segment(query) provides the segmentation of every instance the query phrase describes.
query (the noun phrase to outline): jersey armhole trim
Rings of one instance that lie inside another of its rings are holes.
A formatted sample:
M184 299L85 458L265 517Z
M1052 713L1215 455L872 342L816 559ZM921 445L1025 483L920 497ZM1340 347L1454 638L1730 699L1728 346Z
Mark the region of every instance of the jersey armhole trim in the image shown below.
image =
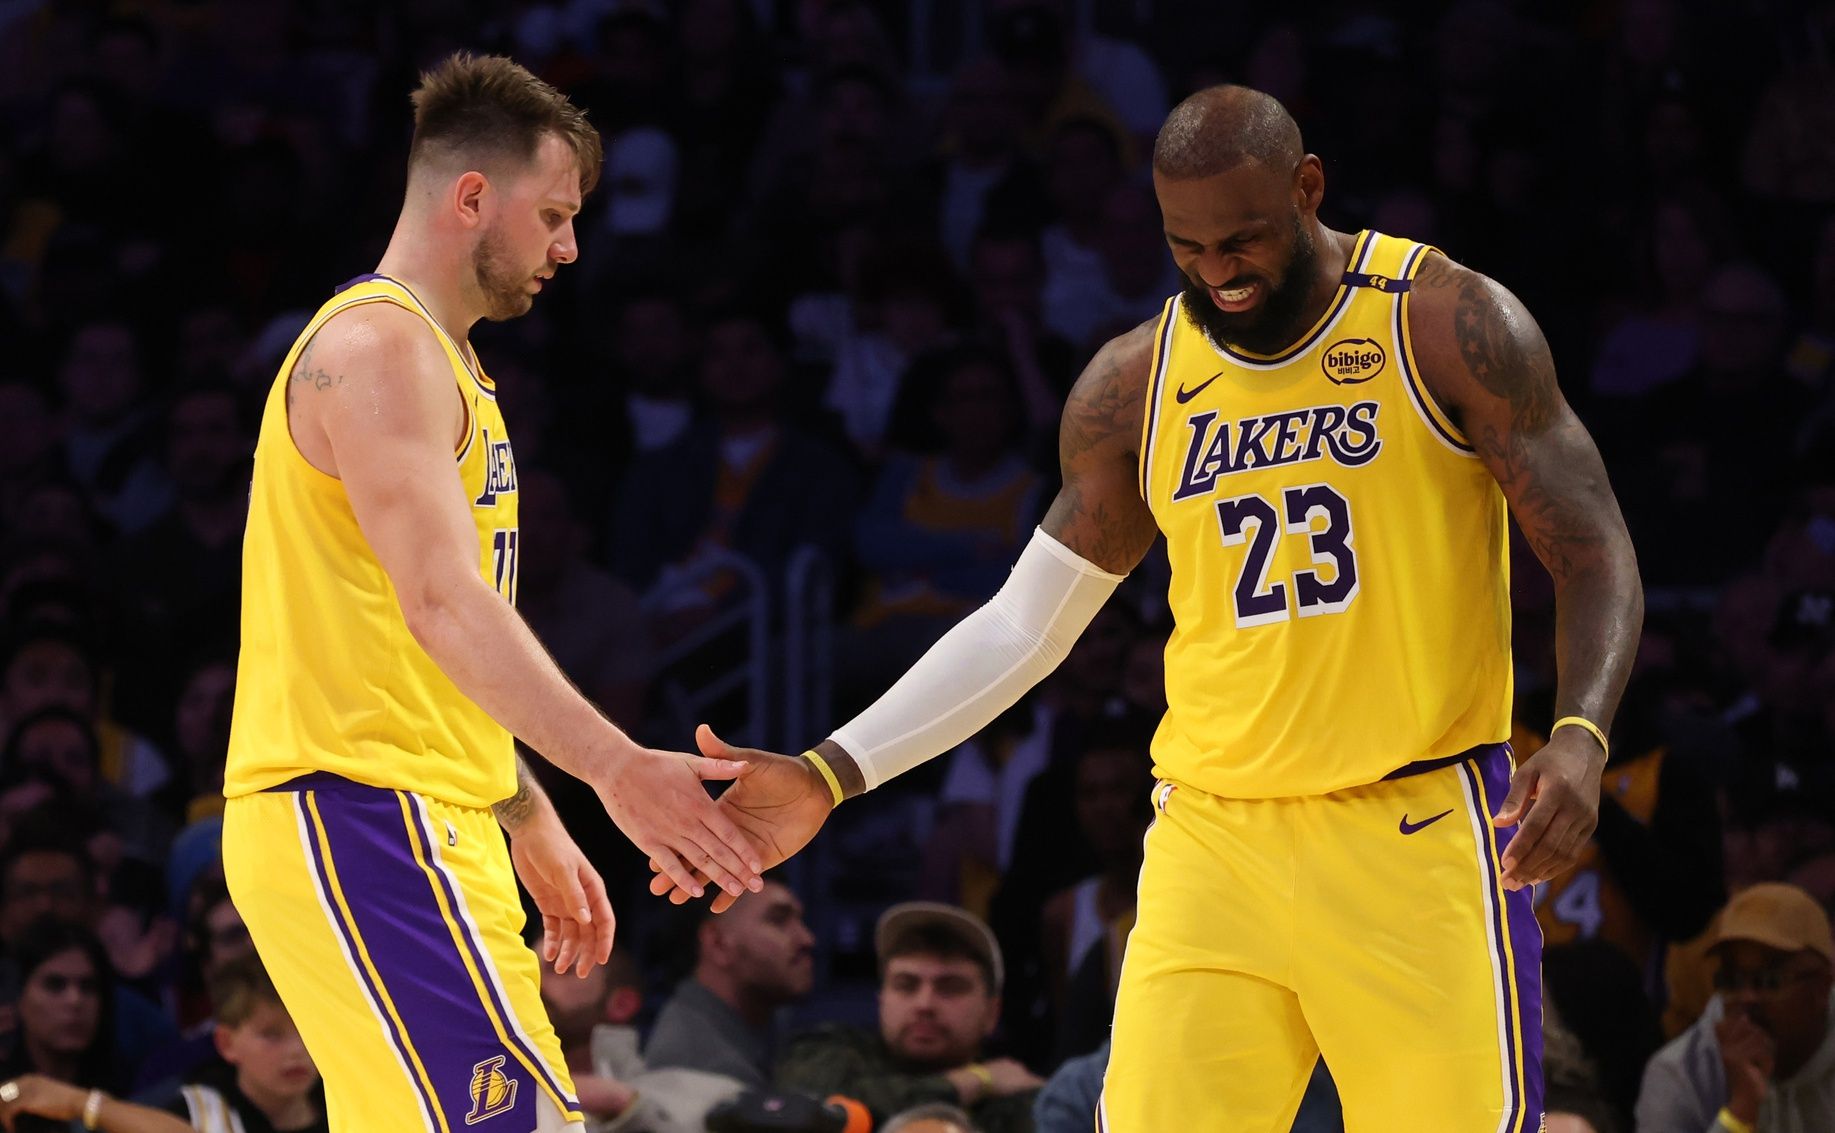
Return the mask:
M1438 403L1420 376L1419 366L1414 354L1408 314L1412 290L1402 292L1395 303L1393 333L1399 345L1401 367L1408 396L1417 413L1438 441L1448 449L1462 456L1476 458L1476 450L1452 422L1451 418ZM1427 254L1439 251L1426 244L1417 244L1409 253L1403 265L1402 278L1412 280Z
M1165 302L1156 332L1150 379L1147 385L1147 400L1143 417L1143 431L1139 449L1140 493L1151 511L1151 472L1154 440L1157 434L1158 415L1163 398L1163 386L1170 359L1170 341L1179 310L1179 297L1175 295Z

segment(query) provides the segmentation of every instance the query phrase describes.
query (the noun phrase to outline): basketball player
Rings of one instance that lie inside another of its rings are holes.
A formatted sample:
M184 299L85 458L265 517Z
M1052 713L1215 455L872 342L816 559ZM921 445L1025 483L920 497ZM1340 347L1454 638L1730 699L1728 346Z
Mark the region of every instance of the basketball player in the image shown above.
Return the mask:
M706 794L700 778L735 778L743 764L640 749L573 689L514 611L519 547L516 468L492 384L466 340L475 321L520 316L560 264L576 259L573 219L600 166L600 138L563 96L509 60L457 55L421 78L404 208L378 270L339 289L299 335L271 387L258 440L244 558L242 646L225 786L224 869L238 909L324 1080L333 1130L576 1129L580 1116L554 1034L540 1006L537 958L520 941L519 876L544 916L544 959L581 973L608 958L614 921L603 886L514 752L512 734L595 788L614 822L686 886L698 885L688 863L734 894L761 887L756 852Z
M1349 1130L1534 1133L1541 1121L1539 943L1529 887L1567 869L1595 825L1606 737L1641 627L1642 601L1633 552L1595 447L1557 389L1550 353L1533 319L1507 290L1428 247L1381 233L1337 233L1319 222L1323 168L1275 99L1237 86L1196 93L1172 112L1155 140L1154 179L1166 236L1186 283L1157 319L1104 345L1070 394L1061 426L1062 490L1000 593L953 629L881 699L801 758L759 764L722 802L775 858L801 847L833 805L962 742L1048 672L1160 532L1167 538L1175 628L1165 654L1169 708L1154 741L1156 821L1147 836L1136 924L1123 966L1099 1128L1114 1133L1286 1131L1321 1051L1341 1092ZM1558 586L1559 720L1543 750L1513 769L1506 503ZM705 754L737 755L703 728Z

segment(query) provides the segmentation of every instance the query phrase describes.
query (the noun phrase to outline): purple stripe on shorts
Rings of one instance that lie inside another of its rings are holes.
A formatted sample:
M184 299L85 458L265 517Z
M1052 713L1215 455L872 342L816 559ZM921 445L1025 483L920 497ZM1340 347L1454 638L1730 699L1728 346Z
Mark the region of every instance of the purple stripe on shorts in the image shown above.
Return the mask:
M426 873L415 860L400 796L394 791L349 783L314 792L330 849L356 929L432 1083L438 1108L455 1130L489 1117L514 1114L508 1128L535 1128L540 1087L513 1051L504 1045L471 979Z
M304 822L317 887L331 910L333 924L350 958L350 962L365 990L366 996L380 1013L386 1037L400 1057L409 1079L420 1100L423 1117L434 1113L438 1107L415 1068L415 1052L411 1051L400 1027L384 1006L380 989L362 959L362 950L343 909L339 907L319 837L321 829L308 804L308 795L302 793L295 796L295 805Z
M1511 1129L1535 1133L1543 1113L1544 1097L1541 969L1542 934L1533 909L1533 890L1527 887L1513 892L1503 892L1503 913L1513 959L1523 1057L1523 1101L1525 1116ZM1498 744L1476 762L1482 778L1483 799L1488 810L1494 814L1508 792L1511 773L1511 756L1508 744ZM1517 828L1491 828L1498 861Z
M514 1028L514 1016L489 977L489 961L467 927L461 923L461 936L476 968L484 978L486 990L511 1042L540 1073L552 1093L563 1100L568 1109L578 1109L578 1100L552 1074L538 1051L518 1035ZM437 859L437 852L430 840L425 823L431 821L426 815L424 802L411 796L408 801L416 820L415 829L423 856L431 866L455 918L460 915L460 900L451 879Z

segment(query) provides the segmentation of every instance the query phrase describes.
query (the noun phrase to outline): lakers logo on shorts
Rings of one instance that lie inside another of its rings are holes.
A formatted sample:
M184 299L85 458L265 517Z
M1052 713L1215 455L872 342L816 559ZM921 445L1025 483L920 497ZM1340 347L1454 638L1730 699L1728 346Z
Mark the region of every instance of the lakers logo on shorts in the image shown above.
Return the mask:
M473 1102L472 1110L464 1117L467 1124L472 1125L502 1114L514 1107L518 1082L505 1074L502 1068L507 1060L501 1055L477 1063L473 1068L469 1091Z

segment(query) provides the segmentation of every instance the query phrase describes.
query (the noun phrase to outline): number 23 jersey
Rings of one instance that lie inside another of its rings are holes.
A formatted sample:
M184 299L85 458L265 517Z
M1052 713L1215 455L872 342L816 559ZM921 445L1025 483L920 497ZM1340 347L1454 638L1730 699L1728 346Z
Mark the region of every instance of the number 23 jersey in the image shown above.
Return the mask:
M1495 480L1424 386L1409 348L1409 289L1427 246L1366 231L1357 238L1346 275L1322 318L1294 345L1278 356L1259 356L1213 343L1182 310L1183 297L1169 299L1158 324L1141 453L1141 489L1166 539L1171 569L1169 601L1176 624L1164 655L1169 708L1152 745L1157 774L1224 797L1274 797L1321 794L1376 781L1412 763L1447 757L1509 735L1512 694L1506 503Z

